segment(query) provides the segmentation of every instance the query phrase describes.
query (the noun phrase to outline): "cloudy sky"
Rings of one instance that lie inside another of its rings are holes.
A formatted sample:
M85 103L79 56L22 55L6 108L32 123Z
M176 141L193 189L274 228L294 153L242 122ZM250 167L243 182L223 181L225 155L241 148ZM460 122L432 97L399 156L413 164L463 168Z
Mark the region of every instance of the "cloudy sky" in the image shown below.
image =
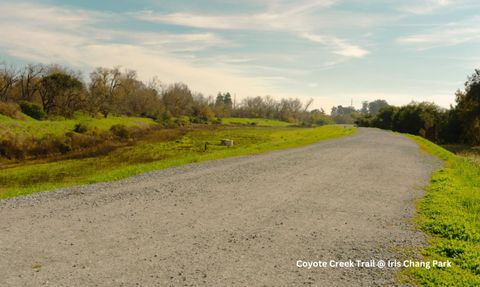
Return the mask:
M229 91L240 99L247 96L268 95L280 97L314 98L314 107L322 107L329 111L332 105L349 105L351 100L359 108L361 101L381 98L398 105L413 101L432 101L445 107L454 102L454 93L480 63L480 2L476 0L302 0L295 1L275 0L254 1L214 0L179 1L175 0L103 0L59 0L17 1L0 0L0 60L21 65L28 63L62 64L81 70L86 75L96 66L110 67L119 66L136 70L142 80L148 80L155 76L164 83L185 82L195 91L214 96L219 91Z

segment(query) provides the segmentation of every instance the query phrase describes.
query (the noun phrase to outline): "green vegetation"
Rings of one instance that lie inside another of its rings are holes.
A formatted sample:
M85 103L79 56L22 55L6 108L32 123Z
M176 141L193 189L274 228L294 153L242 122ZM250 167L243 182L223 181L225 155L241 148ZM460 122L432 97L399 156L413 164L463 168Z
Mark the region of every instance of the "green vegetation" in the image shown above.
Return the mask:
M428 270L421 268L409 268L404 271L404 279L411 283L426 286L480 286L480 166L474 160L456 155L434 144L427 140L417 136L407 135L412 139L425 151L430 153L445 161L445 167L433 174L430 185L426 189L426 196L420 200L418 207L418 227L430 236L429 240L431 244L422 251L426 260L452 261L452 268L433 268Z
M292 125L292 123L290 123L278 120L259 118L222 118L221 122L223 123L221 124L234 125L244 125L261 126L282 127L284 127Z
M22 112L23 113L34 119L38 120L42 120L46 117L46 113L43 110L41 106L25 101L21 101L19 104L20 107Z
M321 110L308 111L313 99L304 103L298 99L276 99L272 97L251 97L243 98L237 103L235 97L228 92L219 92L216 97L212 95L205 96L200 93L192 92L185 83L174 83L167 86L163 85L156 79L146 82L139 80L135 71L97 67L89 75L88 81L80 72L56 65L29 65L19 68L0 62L0 113L13 118L22 119L20 111L32 118L40 120L58 117L69 118L80 112L94 117L122 116L151 118L161 124L169 126L174 125L219 123L219 118L235 117L240 118L266 118L312 126L328 125L332 119Z
M442 147L460 156L468 158L479 164L480 164L480 146L473 147L468 145L460 144L455 144L453 145L442 145Z
M432 103L427 102L417 103L413 102L409 104L400 107L390 106L385 102L378 105L379 101L373 108L366 102L360 114L355 116L355 122L358 126L371 127L375 127L383 129L392 130L397 132L418 135L440 144L467 144L471 146L480 145L480 69L476 69L474 74L468 77L463 91L458 90L456 93L456 106L446 109L440 107Z
M114 125L122 124L128 127L136 126L149 125L155 124L155 122L149 118L127 117L118 117L110 116L106 118L94 118L80 114L76 114L74 118L70 119L50 120L39 121L32 118L28 118L25 120L14 119L0 114L0 139L5 138L7 134L13 135L17 137L33 137L38 138L49 134L56 135L62 135L75 129L78 124L80 124L88 128L97 130L98 131L105 131L110 129Z
M110 116L106 118L98 119L80 115L74 118L66 120L62 119L41 121L35 120L23 114L23 121L0 115L0 165L21 160L30 160L62 155L87 157L93 153L97 153L102 149L106 151L128 143L145 135L152 129L161 127L151 119L128 117L116 117Z
M254 154L278 149L302 146L326 139L330 139L352 134L354 129L335 126L325 126L317 128L261 127L244 127L209 126L201 128L179 129L164 129L156 130L133 145L121 147L104 155L88 158L62 160L53 162L41 161L26 162L3 169L0 175L0 199L68 186L114 180L153 170L166 168L190 163L241 155ZM234 147L221 146L218 141L223 138L234 139ZM205 142L210 143L204 152Z

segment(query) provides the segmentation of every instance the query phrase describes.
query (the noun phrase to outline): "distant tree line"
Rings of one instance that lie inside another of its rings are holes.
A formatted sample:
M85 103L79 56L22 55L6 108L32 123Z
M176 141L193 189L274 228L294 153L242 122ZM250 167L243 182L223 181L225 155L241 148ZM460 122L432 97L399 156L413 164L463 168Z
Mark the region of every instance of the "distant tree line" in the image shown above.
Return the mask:
M333 121L338 124L354 124L358 118L365 116L373 116L377 114L381 108L389 106L389 104L385 100L379 99L372 102L366 101L362 102L362 108L359 110L355 109L355 107L351 106L345 107L341 105L336 106L332 107L331 112L331 116Z
M232 110L232 116L237 117L263 118L272 119L276 119L292 123L297 122L303 126L309 126L330 124L334 121L322 110L316 109L309 111L309 108L313 102L312 98L304 104L298 99L283 99L277 100L269 96L263 97L250 97L242 100L239 106Z
M440 107L432 103L425 102L419 103L414 102L401 107L391 106L386 103L382 103L382 107L378 108L375 104L372 111L368 105L368 109L362 109L356 118L356 122L359 126L370 127L376 127L411 134L420 135L432 141L440 143L464 143L472 145L480 145L480 70L476 70L474 74L468 77L463 91L458 90L456 93L456 105L446 109Z
M148 117L163 122L174 121L200 123L218 122L218 118L227 117L260 117L295 122L304 125L321 125L333 122L322 110L307 111L313 100L304 104L298 99L286 99L276 100L269 96L245 98L236 104L230 93L220 93L215 97L192 92L186 84L176 83L168 86L160 84L158 80L153 80L147 83L140 81L137 77L137 73L131 69L123 71L118 68L104 68L100 67L93 70L85 80L81 73L58 65L28 65L22 68L18 68L2 63L0 67L0 104L0 113L14 113L15 107L19 107L23 113L40 120L47 118L61 117L70 118L77 112L82 112L94 116L101 116L118 115Z

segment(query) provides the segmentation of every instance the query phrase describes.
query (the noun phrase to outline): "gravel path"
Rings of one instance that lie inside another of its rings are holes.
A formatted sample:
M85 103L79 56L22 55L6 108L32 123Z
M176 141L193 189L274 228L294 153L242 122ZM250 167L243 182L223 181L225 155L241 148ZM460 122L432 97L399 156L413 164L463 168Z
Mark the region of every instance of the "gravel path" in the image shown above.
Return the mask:
M422 195L421 187L427 184L431 172L440 166L440 161L421 153L415 144L402 136L373 129L360 129L352 136L320 142L306 147L272 152L260 155L231 158L147 173L116 182L71 188L0 201L0 286L303 286L370 286L395 284L395 268L298 268L297 260L311 261L390 259L401 258L400 250L423 244L423 235L413 229L410 219L414 213L413 201Z

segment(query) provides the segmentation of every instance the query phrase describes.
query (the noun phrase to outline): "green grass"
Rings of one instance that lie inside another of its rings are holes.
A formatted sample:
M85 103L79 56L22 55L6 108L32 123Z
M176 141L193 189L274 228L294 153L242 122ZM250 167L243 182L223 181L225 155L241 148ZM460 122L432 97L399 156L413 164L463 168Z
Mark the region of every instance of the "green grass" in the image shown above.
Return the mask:
M458 156L420 137L407 135L413 140L425 151L438 157L445 162L444 168L436 172L432 176L430 184L426 188L426 195L418 202L418 227L429 236L429 246L422 251L425 260L438 260L442 261L451 260L453 266L449 268L433 268L428 270L420 268L407 268L403 273L405 280L416 285L427 286L480 286L480 166L473 160Z
M292 123L276 120L271 119L255 118L222 118L222 124L231 125L252 125L261 126L280 127L284 127L293 125Z
M2 170L0 174L0 198L5 198L74 185L116 180L151 170L161 169L191 163L248 154L256 154L272 150L294 147L310 144L322 140L331 139L352 134L354 129L335 126L325 126L316 128L256 127L231 127L221 126L216 128L191 130L184 134L177 140L161 141L147 140L139 142L135 145L117 149L106 155L90 158L76 159L42 163L28 163ZM222 138L234 139L234 147L227 147L217 144ZM203 151L205 141L210 143L207 152ZM155 138L153 134L151 138Z
M0 115L0 139L8 133L11 135L21 137L31 137L40 138L48 134L58 136L73 130L76 124L82 123L93 129L100 131L107 130L113 125L122 124L128 127L133 126L138 126L156 124L153 120L147 118L125 117L116 117L110 116L107 118L102 118L98 119L82 115L76 115L76 117L72 119L53 121L48 120L40 121L25 116L26 120L13 119L4 115Z
M454 145L443 145L442 147L454 153L463 157L466 157L470 159L479 164L480 164L480 146L476 146L474 147L462 144L456 144Z

